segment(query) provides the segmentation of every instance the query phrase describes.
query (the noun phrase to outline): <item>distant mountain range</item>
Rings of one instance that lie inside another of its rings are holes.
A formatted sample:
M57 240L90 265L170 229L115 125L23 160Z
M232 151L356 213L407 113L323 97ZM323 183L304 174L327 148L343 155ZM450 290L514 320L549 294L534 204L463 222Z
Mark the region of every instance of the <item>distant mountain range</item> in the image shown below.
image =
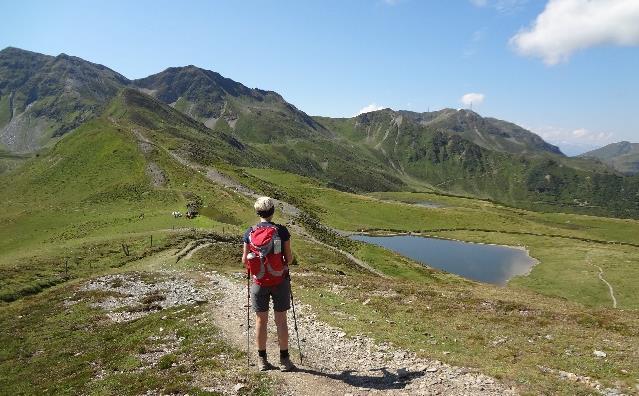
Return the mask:
M630 175L639 173L639 143L632 143L625 141L613 143L603 147L580 155L583 158L595 158L607 164L619 172Z
M535 134L509 122L483 117L473 111L448 109L423 113L385 109L349 118L310 117L272 91L252 89L216 73L193 66L175 67L139 80L130 80L106 67L63 54L55 57L7 47L0 52L0 172L14 170L24 154L38 152L44 155L50 146L64 143L63 136L93 119L105 124L112 123L125 134L125 124L131 133L142 134L160 147L197 163L275 168L319 179L334 188L347 191L415 190L426 189L483 197L522 207L547 210L565 210L621 216L639 216L639 178L622 176L599 161L584 157L570 158Z

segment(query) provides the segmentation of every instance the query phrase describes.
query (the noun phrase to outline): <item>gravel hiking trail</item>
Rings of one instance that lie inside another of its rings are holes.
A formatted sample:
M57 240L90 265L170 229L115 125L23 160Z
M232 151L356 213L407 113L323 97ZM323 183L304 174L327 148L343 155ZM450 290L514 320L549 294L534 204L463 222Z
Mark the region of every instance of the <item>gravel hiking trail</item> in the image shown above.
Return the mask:
M488 376L467 368L451 366L439 361L417 358L414 353L398 349L386 344L379 344L361 334L351 338L339 329L317 320L312 307L299 303L296 307L304 362L295 372L282 373L277 370L268 371L276 381L275 394L296 396L389 394L394 395L513 395L517 392ZM198 272L206 281L206 293L220 295L207 305L216 324L222 331L226 339L242 350L246 348L246 286L241 272L233 279L214 272ZM245 186L211 167L204 167L193 163L176 152L165 150L179 163L205 175L208 180L250 198L255 198L259 195ZM269 343L267 347L272 364L278 362L278 349L272 312L269 321ZM284 201L275 200L277 205L286 216L297 217L301 213L300 209ZM365 263L346 252L320 242L324 245L345 255L355 263L372 272L384 276ZM189 260L195 251L206 246L186 246L177 256ZM290 350L296 350L296 340L292 323L292 315L289 315ZM257 353L254 344L253 327L251 327L251 347L249 355L254 368ZM151 143L137 130L133 130L134 135L144 143ZM310 237L304 228L295 226L295 230L301 234ZM298 353L293 353L291 357L299 363ZM250 322L254 324L254 313Z
M339 329L317 320L312 307L296 302L296 311L304 361L304 365L299 365L299 355L297 349L292 313L289 313L289 326L291 357L298 366L298 371L285 373L274 369L268 372L275 379L277 395L365 395L369 394L412 395L515 395L515 391L492 378L467 368L450 366L439 361L417 358L414 353L401 350L385 344L379 344L367 337L361 335L350 337ZM217 296L208 306L215 323L220 327L225 338L239 348L246 350L246 284L242 273L235 274L235 279L213 272L200 273ZM270 362L276 364L279 357L272 311L269 320L269 343L267 347ZM253 370L257 353L254 343L254 315L251 311L250 357Z
M384 343L378 343L363 335L348 336L345 332L318 319L314 307L296 301L295 305L304 364L299 364L299 354L291 311L288 316L291 357L298 366L298 370L284 373L274 369L267 372L274 382L273 394L278 396L361 395L377 394L392 395L516 395L515 390L474 369L452 366L436 360L418 358L415 354ZM196 240L177 250L171 249L146 258L131 266L127 272L94 278L84 284L80 290L118 291L121 297L105 299L94 306L107 312L107 316L115 322L134 320L152 311L142 310L132 314L123 314L119 308L138 305L150 295L161 294L154 309L200 304L206 311L196 321L209 321L220 329L222 338L240 350L246 350L246 309L247 297L245 276L241 271L226 275L188 262L194 252L211 245ZM228 395L236 394L235 387L243 385L234 382L210 383L201 377L196 385ZM272 311L269 320L269 343L267 347L270 362L277 365L279 356ZM255 314L250 312L250 370L256 370L257 351L254 345ZM161 353L166 354L179 347L180 339L176 341L148 362L156 365ZM233 367L228 367L228 378L233 378ZM184 255L179 264L175 262L177 255ZM145 281L149 276L153 281ZM294 272L291 280L295 282Z

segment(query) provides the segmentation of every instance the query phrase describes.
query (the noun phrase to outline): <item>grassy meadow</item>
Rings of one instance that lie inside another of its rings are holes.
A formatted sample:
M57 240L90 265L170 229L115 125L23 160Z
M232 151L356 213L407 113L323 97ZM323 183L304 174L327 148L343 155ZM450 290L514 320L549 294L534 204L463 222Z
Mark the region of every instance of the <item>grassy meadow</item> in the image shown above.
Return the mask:
M505 288L482 284L426 267L385 249L336 237L332 239L389 278L384 280L302 234L294 235L293 247L298 263L292 272L306 275L293 278L295 291L302 301L313 305L320 318L352 335L363 334L434 359L484 372L518 388L524 394L591 394L594 389L546 370L565 370L632 393L639 375L639 295L634 286L639 280L639 221L555 213L540 213L506 207L488 201L423 192L383 192L360 195L337 191L316 180L267 169L239 168L228 164L220 169L256 190L290 201L324 224L343 231L408 232L476 242L523 246L540 262L527 277L516 277ZM166 268L196 274L204 269L230 273L239 271L240 245L231 242L200 250L192 259L176 263L171 254L208 231L237 237L254 219L251 199L208 182L204 174L178 163L166 149L180 147L174 138L150 149L141 147L132 129L149 132L122 115L115 121L103 117L82 126L39 157L27 159L21 167L0 175L3 186L0 197L5 204L0 222L0 388L15 394L139 394L148 389L195 394L210 394L193 384L199 374L211 379L229 380L221 362L239 369L244 355L224 342L213 323L201 324L202 307L154 312L136 321L106 324L103 313L90 306L105 296L79 291L86 280L106 274L148 272L151 279ZM148 368L134 352L153 348L148 339L162 328L183 336L189 341L156 365ZM271 387L266 378L238 371L250 394L269 394ZM196 200L201 203L201 215L192 221L169 215ZM614 288L619 309L612 309L607 287L598 279L598 265ZM161 184L148 171L151 162L164 172ZM594 349L607 352L605 360L592 355ZM420 206L421 202L438 203L439 209ZM70 306L66 303L79 294L83 300ZM100 377L96 379L92 363L100 364Z
M612 305L607 286L597 278L599 265L603 270L605 278L614 286L619 308L639 309L639 294L635 286L639 281L639 221L557 213L541 213L506 207L486 201L428 193L393 192L369 194L365 196L341 192L325 187L311 179L272 170L246 169L247 173L273 184L309 208L326 224L337 229L349 231L398 232L410 232L475 242L500 244L525 247L541 263L534 267L530 275L512 280L509 287L524 287L549 295L558 296L590 306L606 307ZM384 263L385 259L377 259L369 246L358 244L357 255L367 261ZM429 208L415 204L424 201L440 204L442 208Z
M382 342L413 351L419 355L478 370L516 387L525 395L549 394L590 395L594 389L582 384L564 380L556 374L546 373L546 367L596 379L606 386L632 390L638 372L639 356L635 347L639 327L639 316L636 311L613 310L602 308L593 309L578 303L554 297L547 297L528 289L501 288L470 281L423 266L389 251L372 246L363 254L376 269L395 275L387 279L381 279L351 262L343 256L300 236L294 236L294 249L298 265L292 268L294 292L298 299L313 306L320 319L341 328L350 335L364 334ZM213 270L229 274L237 273L240 253L235 245L203 249L196 253L190 265L201 270ZM608 359L602 360L592 355L594 349L607 351Z

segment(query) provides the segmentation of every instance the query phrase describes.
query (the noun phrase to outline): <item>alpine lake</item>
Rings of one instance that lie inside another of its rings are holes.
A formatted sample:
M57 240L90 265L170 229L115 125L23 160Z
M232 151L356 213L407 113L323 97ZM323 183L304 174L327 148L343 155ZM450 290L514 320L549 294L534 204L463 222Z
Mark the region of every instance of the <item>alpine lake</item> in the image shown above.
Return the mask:
M530 257L525 249L512 247L474 243L410 235L374 236L357 234L350 237L355 240L377 245L393 251L429 266L462 276L472 280L499 285L504 285L514 276L527 275L537 262L534 258Z

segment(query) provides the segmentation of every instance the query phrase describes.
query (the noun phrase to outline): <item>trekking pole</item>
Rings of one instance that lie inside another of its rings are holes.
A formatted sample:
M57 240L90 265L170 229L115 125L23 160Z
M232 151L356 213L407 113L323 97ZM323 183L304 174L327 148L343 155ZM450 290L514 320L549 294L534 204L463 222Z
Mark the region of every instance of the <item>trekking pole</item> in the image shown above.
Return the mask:
M250 270L247 270L247 305L247 324L246 328L247 336L247 369L250 369L250 353L249 355L250 349Z
M298 348L300 355L300 365L302 364L303 360L303 356L300 342L298 328L296 319L296 315L293 296L292 289L293 288L289 287L290 293L291 303L293 312L294 322L294 329L295 329L298 346ZM290 278L289 276L289 280L290 282Z

